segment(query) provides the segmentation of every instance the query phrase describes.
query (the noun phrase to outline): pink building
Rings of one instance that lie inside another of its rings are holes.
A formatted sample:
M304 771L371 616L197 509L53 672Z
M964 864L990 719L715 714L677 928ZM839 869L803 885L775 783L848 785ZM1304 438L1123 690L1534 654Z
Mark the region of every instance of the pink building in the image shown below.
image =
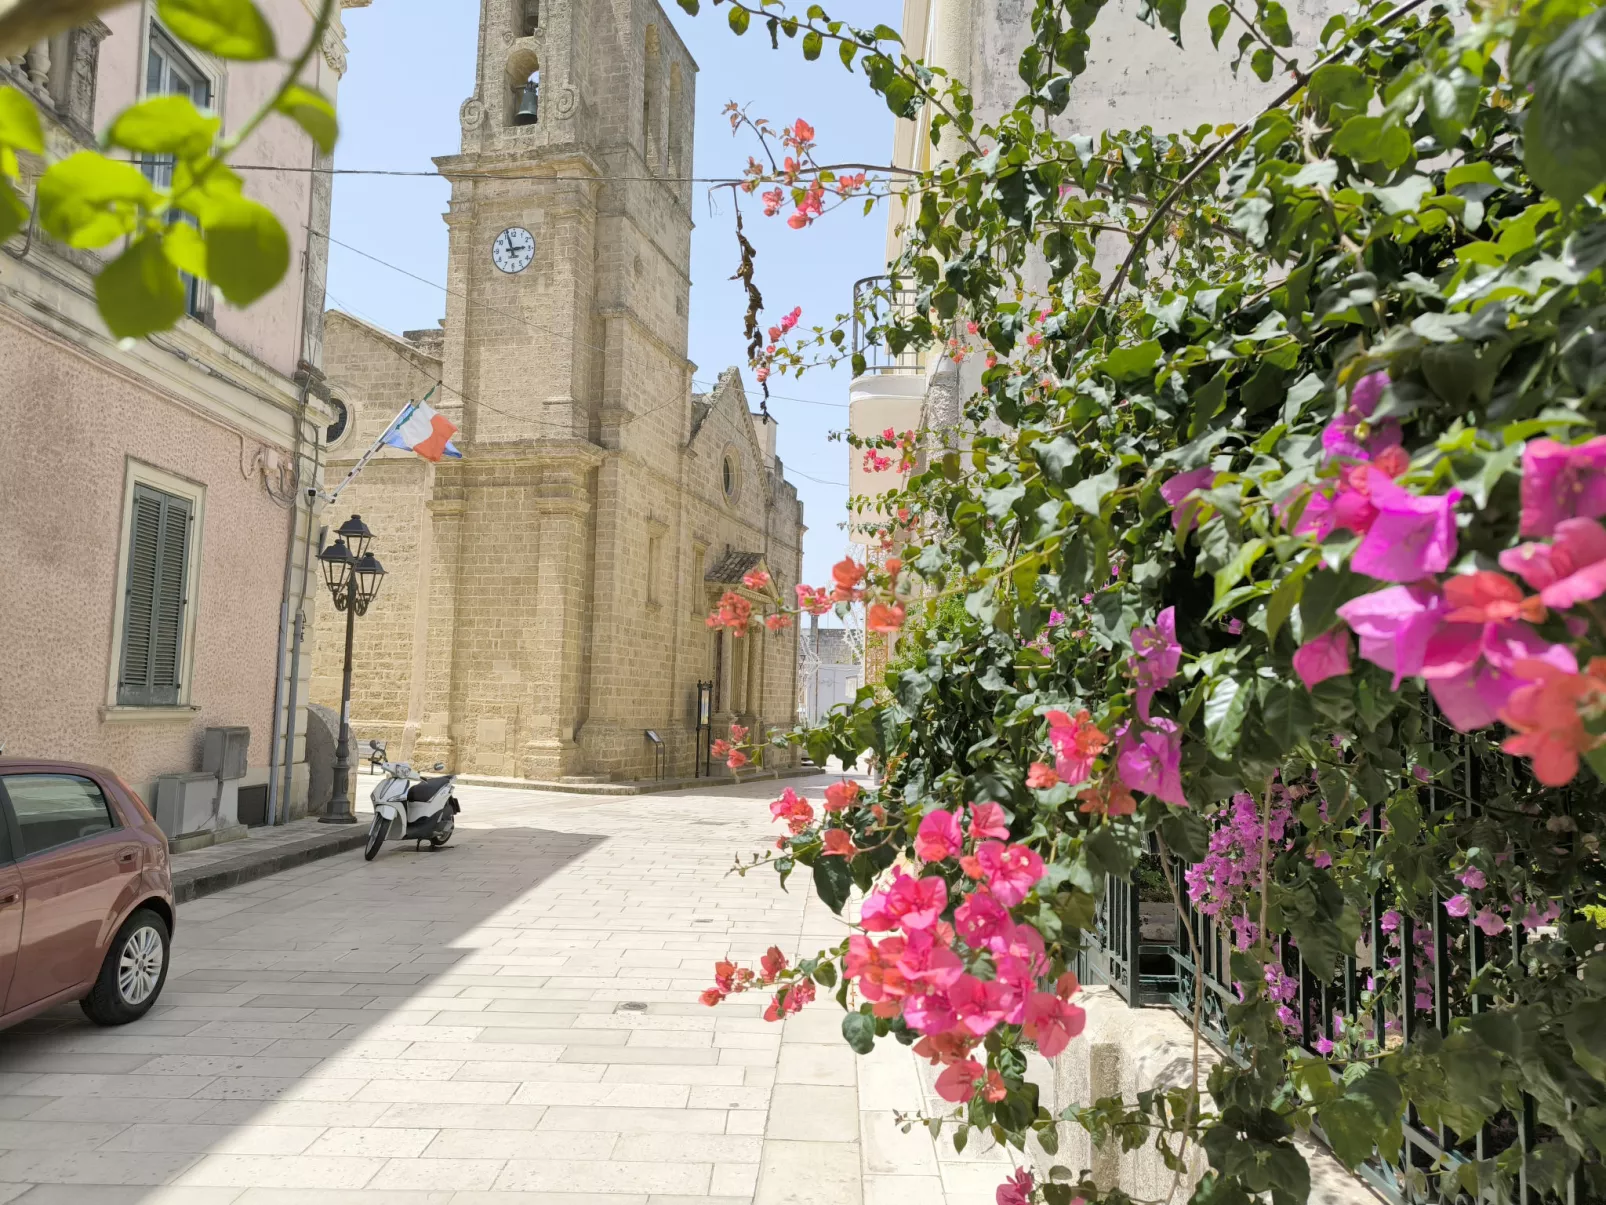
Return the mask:
M138 341L113 339L97 315L93 292L94 253L67 249L33 227L0 247L0 486L0 743L8 755L70 758L109 766L152 803L184 793L204 806L177 816L178 831L232 836L236 792L241 816L254 819L273 800L280 818L306 811L305 713L310 659L297 644L321 588L309 559L319 536L306 488L319 482L324 448L344 423L345 407L330 393L321 373L326 241L308 234L327 229L331 176L312 170L327 165L310 138L288 119L274 115L240 148L236 161L281 169L247 172L247 193L275 210L292 240L292 264L281 285L246 311L235 310L201 281L192 285L187 316L173 330ZM53 156L90 144L118 111L152 94L182 92L221 115L225 133L242 125L278 85L281 65L224 62L188 49L162 27L151 0L138 0L0 63L0 84L14 84L36 99ZM211 728L249 729L244 775L211 793L199 777L205 733ZM303 0L260 0L283 48L303 45L314 26L313 5ZM343 32L337 20L305 78L332 98L345 65Z

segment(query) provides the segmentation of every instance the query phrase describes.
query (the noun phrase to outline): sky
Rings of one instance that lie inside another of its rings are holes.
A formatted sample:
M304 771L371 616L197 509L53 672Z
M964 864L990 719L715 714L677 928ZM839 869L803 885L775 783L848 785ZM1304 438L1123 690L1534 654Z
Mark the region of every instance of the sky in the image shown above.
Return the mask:
M381 0L367 8L345 10L349 65L337 98L342 130L335 158L338 169L433 170L431 157L460 149L459 105L473 92L478 0ZM724 9L705 3L695 19L665 0L670 17L697 62L694 175L737 176L757 144L733 139L723 107L732 100L779 124L805 117L815 128L821 162L887 162L891 152L893 118L859 73L849 74L832 53L811 64L783 36L778 53L756 23L743 38L729 30ZM335 180L328 303L394 332L434 326L444 313L447 242L443 219L450 188L439 179L345 175ZM783 217L764 219L755 197L744 200L746 231L757 251L755 282L766 297L765 323L801 305L804 325L829 322L849 307L852 282L884 269L886 210L845 206L804 231L790 230ZM805 506L804 580L821 584L846 550L847 446L827 437L847 425L848 370L810 369L801 379L772 377L770 411L778 420L778 453ZM729 278L738 262L729 194L694 185L690 349L699 389L706 389L727 366L742 365L751 402L759 392L745 366L742 288ZM856 23L900 25L899 0L841 0Z

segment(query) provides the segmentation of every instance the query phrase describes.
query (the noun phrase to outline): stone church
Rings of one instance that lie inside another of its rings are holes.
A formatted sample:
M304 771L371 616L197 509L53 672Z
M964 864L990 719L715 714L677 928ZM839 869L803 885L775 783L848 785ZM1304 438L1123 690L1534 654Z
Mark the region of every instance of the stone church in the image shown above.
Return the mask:
M798 693L795 627L732 638L705 625L712 604L753 568L766 568L788 604L801 571L802 507L777 458L775 422L749 411L738 371L727 369L708 393L695 393L687 353L695 64L656 0L482 0L476 90L461 108L462 152L434 160L451 185L446 315L438 328L393 335L336 310L326 317L325 370L345 417L325 469L326 488L341 479L405 403L438 386L429 403L457 424L462 459L432 463L392 448L374 458L323 519L332 527L359 511L388 572L377 602L358 622L351 723L359 739L387 739L391 754L476 775L572 782L651 778L660 736L671 776L693 772L698 682L711 681L715 737L733 720L762 731L794 723ZM312 697L338 707L344 617L319 608Z

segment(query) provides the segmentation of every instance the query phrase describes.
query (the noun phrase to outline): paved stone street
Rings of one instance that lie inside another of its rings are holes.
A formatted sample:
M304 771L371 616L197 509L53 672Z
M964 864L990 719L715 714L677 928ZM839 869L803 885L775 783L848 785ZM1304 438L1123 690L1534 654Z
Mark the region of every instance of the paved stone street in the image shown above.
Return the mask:
M922 1063L893 1043L857 1059L838 1036L840 1010L828 998L779 1027L762 1021L763 996L740 996L711 1011L696 1001L718 956L753 962L772 941L792 955L841 934L841 922L807 897L806 881L782 893L771 871L726 876L734 855L763 848L774 835L767 809L772 782L706 791L614 799L467 787L455 840L437 854L391 844L372 865L350 852L180 906L173 971L157 1009L123 1030L97 1030L72 1006L0 1035L0 1204L348 1205L693 1205L983 1205L1010 1169L1002 1152L971 1149L959 1160L944 1136L941 1157L923 1127L903 1135L894 1115L921 1108L931 1083ZM817 799L823 778L797 784Z

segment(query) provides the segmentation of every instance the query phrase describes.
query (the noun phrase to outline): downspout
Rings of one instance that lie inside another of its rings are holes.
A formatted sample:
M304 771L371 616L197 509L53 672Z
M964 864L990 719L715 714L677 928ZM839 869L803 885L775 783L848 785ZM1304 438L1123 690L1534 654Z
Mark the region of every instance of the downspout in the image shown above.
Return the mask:
M270 757L266 823L271 826L278 823L279 801L280 735L284 713L286 649L289 642L290 606L297 522L303 490L300 479L302 443L311 384L310 375L303 373L295 425L293 460L297 482L296 491L292 498L287 529L287 544L283 570L277 647L274 707L269 739Z

